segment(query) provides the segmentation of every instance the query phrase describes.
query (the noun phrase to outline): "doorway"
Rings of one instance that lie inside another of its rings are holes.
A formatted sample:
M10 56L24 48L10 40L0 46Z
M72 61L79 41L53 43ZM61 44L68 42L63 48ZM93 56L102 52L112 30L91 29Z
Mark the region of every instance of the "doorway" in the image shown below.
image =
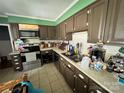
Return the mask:
M9 53L12 52L12 46L9 32L9 28L8 25L0 25L0 57L3 56L7 56L9 59Z

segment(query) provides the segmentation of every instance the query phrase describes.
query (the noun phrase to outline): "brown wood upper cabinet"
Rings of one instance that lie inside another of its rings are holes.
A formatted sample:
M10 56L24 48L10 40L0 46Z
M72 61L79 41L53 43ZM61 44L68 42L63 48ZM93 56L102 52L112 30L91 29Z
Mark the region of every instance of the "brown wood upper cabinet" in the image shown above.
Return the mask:
M65 21L66 30L65 28L66 32L66 33L73 32L73 25L74 27L73 23L74 25L73 17L74 16L71 17Z
M48 27L46 26L39 26L40 32L40 39L43 40L47 40L48 38Z
M103 40L105 27L106 22L107 10L108 0L100 0L91 6L89 8L87 12L88 12L88 42L93 43L95 43L99 41L100 40L104 41Z
M48 29L48 39L51 40L55 40L56 38L56 30L54 26L49 26Z
M18 24L12 23L10 24L11 34L14 41L16 39L19 38L19 31Z
M57 40L61 40L61 36L60 29L60 25L57 25L56 28L56 38Z
M61 40L66 40L66 33L65 26L65 22L62 22L60 25L60 30Z
M84 10L83 10L74 15L74 31L79 31L88 29L87 28L87 24L88 26L87 21L87 9L86 9Z
M40 30L40 39L43 40L53 40L57 38L55 38L56 36L56 30L54 26L39 26Z
M114 44L124 44L124 17L123 19L124 15L124 9L123 11L124 7L124 0L109 0L109 5L108 9L107 22L105 33L104 42Z

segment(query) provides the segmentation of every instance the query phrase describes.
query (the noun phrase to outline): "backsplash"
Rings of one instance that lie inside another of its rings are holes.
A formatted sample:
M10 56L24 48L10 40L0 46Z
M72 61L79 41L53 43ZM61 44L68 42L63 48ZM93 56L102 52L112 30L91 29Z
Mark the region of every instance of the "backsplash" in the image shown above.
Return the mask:
M52 42L63 42L63 40L46 40L34 39L26 39L26 43L36 43L47 42L45 43Z
M72 37L72 41L69 41L69 44L73 44L71 45L75 46L77 42L78 43L82 43L82 52L83 54L87 54L88 52L87 48L91 45L95 45L91 43L87 43L87 35L88 37L87 31L84 32L82 32L74 33ZM106 50L105 60L107 60L110 56L115 54L120 52L118 52L118 51L120 47L121 46L104 45L104 47ZM123 53L122 55L124 56Z

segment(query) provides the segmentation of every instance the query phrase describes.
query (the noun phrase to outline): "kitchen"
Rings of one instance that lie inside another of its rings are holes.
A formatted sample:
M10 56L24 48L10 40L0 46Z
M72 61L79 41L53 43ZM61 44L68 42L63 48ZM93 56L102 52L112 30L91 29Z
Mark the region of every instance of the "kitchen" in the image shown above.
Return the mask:
M23 73L28 73L29 79L33 84L33 86L37 88L41 88L46 93L123 93L124 89L124 33L123 28L124 22L123 17L124 13L123 10L124 0L70 0L67 2L61 0L57 1L58 0L53 0L55 5L54 6L58 3L63 5L62 9L58 10L58 12L53 11L54 14L60 14L59 10L64 11L70 4L70 8L65 12L56 20L41 20L40 18L24 16L19 16L19 13L17 12L18 15L12 15L11 12L7 13L0 17L0 24L8 26L9 30L10 40L12 51L6 55L12 64L11 67L7 67L0 70L1 73L0 76L5 78L0 78L0 83L4 83L10 80L16 79L20 77ZM8 7L4 2L5 6L1 7L2 8ZM50 12L44 16L48 17ZM53 18L52 13L49 17ZM5 62L1 62L1 66ZM40 5L40 0L38 1ZM55 7L50 7L53 8L55 9ZM45 3L48 4L48 2Z

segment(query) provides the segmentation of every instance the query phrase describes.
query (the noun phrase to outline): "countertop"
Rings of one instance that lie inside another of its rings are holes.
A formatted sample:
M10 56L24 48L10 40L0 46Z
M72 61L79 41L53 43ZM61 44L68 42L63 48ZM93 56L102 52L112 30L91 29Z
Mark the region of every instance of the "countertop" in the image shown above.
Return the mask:
M103 71L101 71L91 70L88 66L87 64L82 64L81 66L81 62L76 63L71 60L65 56L61 54L67 51L64 51L57 48L43 48L45 49L41 49L41 51L50 50L52 50L59 54L59 55L65 59L70 63L76 67L78 69L85 74L90 78L93 80L102 87L106 90L111 93L124 93L124 85L123 85L119 83L118 83L116 74L110 73L106 71L101 70Z

